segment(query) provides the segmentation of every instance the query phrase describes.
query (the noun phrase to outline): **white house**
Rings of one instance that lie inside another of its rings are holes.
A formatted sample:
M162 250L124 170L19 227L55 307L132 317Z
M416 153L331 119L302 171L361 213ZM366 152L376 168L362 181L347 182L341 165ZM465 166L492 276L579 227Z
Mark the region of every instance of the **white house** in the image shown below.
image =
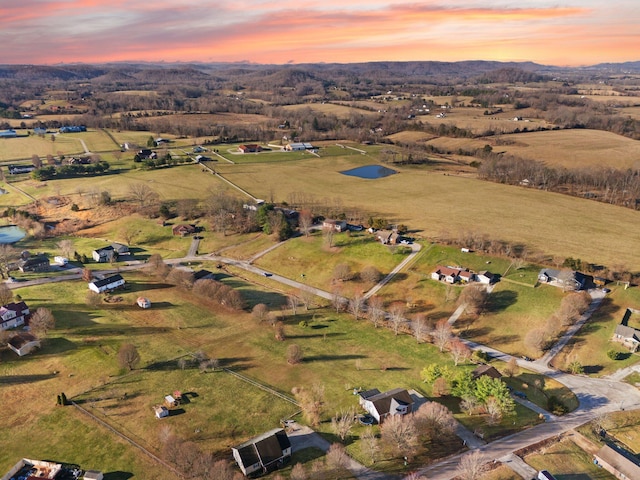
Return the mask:
M0 307L0 330L5 330L18 327L25 324L25 320L29 317L30 312L25 302L22 301L17 303L13 302Z
M41 346L39 340L33 335L29 333L25 332L21 332L10 339L8 343L8 347L21 357L30 353Z
M336 231L337 232L343 232L347 230L347 222L343 220L339 220L327 219L323 221L322 228L331 230L332 229Z
M359 403L378 423L382 423L387 416L392 415L404 415L412 412L414 401L406 389L398 388L382 393L378 389L374 389L360 393Z
M459 276L462 270L449 267L439 266L431 274L431 278L435 280L440 281L451 284L455 283L460 280Z
M88 288L93 291L97 293L101 293L110 291L120 287L124 285L125 281L120 274L117 274L100 280L96 280L88 284Z
M292 451L291 444L285 431L281 428L275 428L251 439L231 449L235 460L246 477L257 472L266 473L274 470L284 465L291 457Z

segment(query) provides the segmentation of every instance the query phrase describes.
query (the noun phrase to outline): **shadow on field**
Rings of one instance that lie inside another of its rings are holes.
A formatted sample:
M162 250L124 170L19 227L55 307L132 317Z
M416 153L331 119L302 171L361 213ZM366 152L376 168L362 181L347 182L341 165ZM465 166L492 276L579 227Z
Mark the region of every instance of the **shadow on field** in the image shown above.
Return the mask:
M304 362L325 361L333 361L346 360L359 359L368 358L364 355L351 354L347 355L319 355L304 357Z
M103 479L106 480L127 480L133 477L133 474L129 472L117 471L113 472L109 472L104 474Z
M0 377L0 385L14 385L32 383L36 382L50 379L55 377L55 374L41 374L37 375L6 375Z
M489 296L488 309L489 311L494 312L506 309L508 307L516 303L519 294L515 291L507 290L502 290L497 292L493 293Z
M149 326L145 327L138 327L127 325L102 325L96 324L93 328L79 329L73 332L76 336L127 336L131 337L139 335L151 335L165 333L171 331L171 328Z
M342 336L345 334L336 332L330 332L332 333L328 333L322 334L322 333L303 335L305 334L297 335L287 335L286 339L301 339L320 338L331 337Z
M154 283L132 282L128 282L127 285L129 285L131 290L135 292L144 291L150 290L165 289L173 287L173 285L160 283Z

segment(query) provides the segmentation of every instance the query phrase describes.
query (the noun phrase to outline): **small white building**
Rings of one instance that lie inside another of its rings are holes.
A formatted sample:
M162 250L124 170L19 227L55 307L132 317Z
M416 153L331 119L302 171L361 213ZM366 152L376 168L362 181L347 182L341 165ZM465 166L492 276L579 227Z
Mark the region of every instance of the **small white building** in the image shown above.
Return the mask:
M68 260L66 257L60 256L55 256L54 259L55 263L56 263L63 266L68 264Z
M138 297L136 302L139 307L145 309L147 309L151 307L151 303L147 298L143 297Z
M154 411L156 418L160 419L169 416L169 410L164 406L154 406Z
M20 356L26 355L32 352L41 346L40 341L33 335L29 333L25 332L21 332L10 339L8 343L8 347L13 351Z
M125 281L120 274L117 274L100 280L96 280L88 284L88 288L93 291L97 293L102 293L110 291L120 287L124 285Z
M86 470L83 476L83 480L103 480L104 476L101 471L91 470Z

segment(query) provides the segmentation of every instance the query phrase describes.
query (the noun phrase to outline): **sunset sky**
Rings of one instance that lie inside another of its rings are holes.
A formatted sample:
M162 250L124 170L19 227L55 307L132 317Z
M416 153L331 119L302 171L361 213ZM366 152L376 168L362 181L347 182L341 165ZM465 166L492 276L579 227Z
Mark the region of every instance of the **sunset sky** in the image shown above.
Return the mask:
M577 65L640 60L640 0L451 0L397 1L363 0L136 0L0 0L0 63L22 64L93 63L116 61L175 61L284 63L434 60L446 61L469 60L530 61L554 65Z

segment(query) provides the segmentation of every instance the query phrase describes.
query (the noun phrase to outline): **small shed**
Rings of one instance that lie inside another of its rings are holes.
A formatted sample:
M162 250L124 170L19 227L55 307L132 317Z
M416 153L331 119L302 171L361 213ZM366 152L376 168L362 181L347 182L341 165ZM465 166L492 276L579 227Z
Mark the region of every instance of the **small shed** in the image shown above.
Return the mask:
M170 408L178 406L179 402L171 395L167 395L166 397L165 395L164 402L165 406Z
M21 357L30 353L41 346L40 341L33 335L29 333L25 332L21 332L10 339L8 343L8 347Z
M138 297L136 301L137 305L141 308L146 309L150 308L151 304L151 303L147 298L143 297Z
M154 411L156 418L160 419L169 416L169 410L164 406L154 406Z
M102 472L95 470L89 470L85 471L83 476L83 480L103 480L104 476Z

